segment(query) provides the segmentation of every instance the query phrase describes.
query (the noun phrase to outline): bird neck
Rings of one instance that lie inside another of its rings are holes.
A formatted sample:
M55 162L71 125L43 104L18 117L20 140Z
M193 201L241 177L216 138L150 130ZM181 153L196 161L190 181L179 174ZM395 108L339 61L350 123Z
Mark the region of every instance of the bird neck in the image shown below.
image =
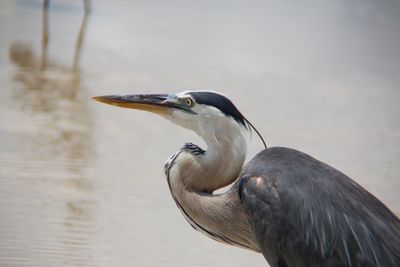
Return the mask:
M227 244L255 251L260 251L254 238L248 219L239 198L237 188L235 185L229 190L222 194L210 194L187 190L181 179L169 179L171 193L178 207L187 221L189 222L194 229L217 241Z
M202 136L207 146L207 150L203 151L193 144L187 144L167 161L165 168L170 191L178 207L188 222L197 230L218 241L257 251L259 250L253 238L252 232L238 194L237 184L233 185L228 191L222 194L213 194L213 191L232 183L237 179L242 168L246 153L246 140L239 127L233 127L229 129L222 127L226 131L214 132L206 131L207 135Z
M222 194L212 194L213 191L229 184L236 180L241 170L245 158L246 150L246 144L243 136L231 139L221 138L212 140L211 138L206 140L208 150L198 155L192 151L197 151L192 146L190 150L183 148L175 154L166 166L167 178L172 196L186 219L195 229L212 238L218 241L232 245L257 251L259 250L253 238L250 226L240 201L236 184L229 190Z
M226 133L216 134L211 137L203 138L207 145L207 149L203 155L196 155L192 153L188 153L188 155L182 155L180 179L188 190L211 193L216 190L230 184L236 180L242 168L246 155L246 141L241 132L239 130L235 131L231 131L229 137Z

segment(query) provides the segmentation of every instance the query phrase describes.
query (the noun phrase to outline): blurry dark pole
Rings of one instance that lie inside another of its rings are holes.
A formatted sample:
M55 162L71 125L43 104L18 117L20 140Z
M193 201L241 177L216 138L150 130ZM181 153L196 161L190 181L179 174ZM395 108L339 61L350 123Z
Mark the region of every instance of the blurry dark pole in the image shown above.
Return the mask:
M47 64L47 50L49 38L48 21L49 0L44 0L43 5L42 25L42 30L41 49L40 72L41 71L42 71L46 68Z
M75 74L78 70L79 62L83 41L83 38L85 34L87 23L87 19L90 12L90 1L88 0L83 0L84 8L84 16L83 16L79 32L76 43L74 57L72 70Z
M77 38L75 46L72 70L73 74L78 73L79 61L81 53L83 42L84 37L86 29L88 17L91 9L91 5L90 0L83 0L84 13ZM48 17L49 7L49 0L44 0L43 3L42 27L41 49L40 70L41 71L45 70L47 66L47 52L49 40L49 21Z

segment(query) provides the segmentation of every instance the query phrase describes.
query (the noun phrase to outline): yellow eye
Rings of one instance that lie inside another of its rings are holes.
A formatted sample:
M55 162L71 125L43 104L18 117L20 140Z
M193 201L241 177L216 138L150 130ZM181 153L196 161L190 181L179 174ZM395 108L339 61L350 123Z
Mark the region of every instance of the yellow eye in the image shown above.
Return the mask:
M186 104L191 107L193 104L193 100L190 98L186 98Z

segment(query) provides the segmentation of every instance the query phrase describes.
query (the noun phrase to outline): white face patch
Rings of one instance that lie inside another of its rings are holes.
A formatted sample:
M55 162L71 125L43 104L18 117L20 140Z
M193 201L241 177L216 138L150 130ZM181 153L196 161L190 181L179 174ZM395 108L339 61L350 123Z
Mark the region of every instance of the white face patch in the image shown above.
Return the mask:
M174 94L179 98L184 98L189 96L189 92L191 91L185 91L181 92Z
M209 105L205 103L197 103L193 94L199 93L199 91L194 92L188 91L184 91L179 93L169 95L168 100L175 103L180 106L182 106L182 109L178 108L173 110L170 116L166 117L167 119L180 126L195 132L207 142L217 142L217 140L225 139L229 136L235 138L235 136L241 136L245 135L245 131L246 129L244 125L240 123L231 116L224 113L218 108L212 105ZM208 91L202 91L205 92L215 94L214 92Z

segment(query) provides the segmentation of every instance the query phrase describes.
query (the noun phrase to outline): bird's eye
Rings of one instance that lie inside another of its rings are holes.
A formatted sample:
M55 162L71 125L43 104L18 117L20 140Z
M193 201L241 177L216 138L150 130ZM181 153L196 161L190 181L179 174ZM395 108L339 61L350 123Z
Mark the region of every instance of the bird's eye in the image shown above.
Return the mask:
M191 106L190 107L193 105L193 100L190 98L186 98L185 103L186 101L187 106Z

